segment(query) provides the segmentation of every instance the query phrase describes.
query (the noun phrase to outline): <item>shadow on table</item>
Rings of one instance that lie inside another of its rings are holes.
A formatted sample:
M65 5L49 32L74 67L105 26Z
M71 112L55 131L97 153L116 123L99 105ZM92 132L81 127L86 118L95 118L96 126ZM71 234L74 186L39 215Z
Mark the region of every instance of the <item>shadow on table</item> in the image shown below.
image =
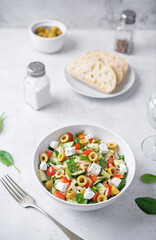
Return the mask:
M104 103L111 102L122 102L135 96L138 92L140 88L140 83L141 81L138 75L136 73L136 79L133 86L130 89L130 90L121 95L117 96L113 98L105 99L107 98L103 99L95 98L90 98L90 101L94 102L96 99L96 102L106 102ZM82 98L86 98L89 99L88 97L81 95ZM79 95L81 94L76 93Z
M56 53L59 54L60 54L68 52L74 49L76 45L77 44L73 41L74 40L68 37L67 38L63 47L59 52Z

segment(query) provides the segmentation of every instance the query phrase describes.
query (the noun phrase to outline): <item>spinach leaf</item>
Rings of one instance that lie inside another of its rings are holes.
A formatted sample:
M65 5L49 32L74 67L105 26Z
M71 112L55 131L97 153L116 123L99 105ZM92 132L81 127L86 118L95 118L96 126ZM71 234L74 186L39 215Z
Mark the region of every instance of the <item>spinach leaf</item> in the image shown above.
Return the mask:
M54 150L54 152L56 156L57 158L59 154L59 152L57 150Z
M68 168L69 172L73 173L79 171L79 169L76 162L75 162L73 158L69 159L69 161L67 163Z
M0 130L1 132L2 128L3 117L5 113L3 113L0 117Z
M92 204L97 203L96 201L89 200L88 204Z
M0 162L1 162L7 166L13 165L16 169L19 173L20 172L18 168L17 169L13 162L13 158L12 157L8 152L1 150L0 153Z
M106 160L101 158L99 161L99 165L104 169L106 168L107 164Z
M126 178L127 177L127 173L128 172L124 173L123 178Z
M77 137L85 131L83 130L79 132L74 135L74 140L73 145L77 145L75 144L79 143L80 139Z
M100 139L98 140L94 140L93 144L94 143L98 143L102 140Z
M80 134L84 133L84 130L83 130L79 132L74 135L74 138L77 138Z
M121 179L121 181L118 187L118 190L121 191L125 185L126 181L125 183L125 179Z
M84 155L80 155L80 159L83 160L89 160L87 156Z
M91 189L93 192L96 192L96 187L94 186L92 186Z
M83 198L83 194L78 193L76 196L76 199L78 203L82 204L83 203L85 199Z
M143 211L148 214L156 214L156 199L148 197L139 197L141 198L136 198L135 201L139 208Z
M119 159L123 160L124 162L124 155L119 155Z
M53 148L49 146L48 149L49 150L53 152L55 150Z
M149 174L145 174L141 176L141 180L145 183L152 183L156 182L156 175Z

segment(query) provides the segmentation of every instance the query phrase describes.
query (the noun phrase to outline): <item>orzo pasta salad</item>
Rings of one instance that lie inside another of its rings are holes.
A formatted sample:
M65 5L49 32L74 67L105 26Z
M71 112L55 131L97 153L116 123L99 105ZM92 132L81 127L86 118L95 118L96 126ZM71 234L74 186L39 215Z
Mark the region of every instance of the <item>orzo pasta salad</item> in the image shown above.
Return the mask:
M72 133L68 132L64 134L57 140L52 139L47 150L39 155L39 166L38 173L41 181L47 190L56 197L72 203L85 204L91 204L103 202L111 198L120 193L126 182L127 172L127 167L125 162L124 155L118 155L119 147L117 143L113 142L105 142L104 139L98 139L91 133L86 133L82 131L74 135Z

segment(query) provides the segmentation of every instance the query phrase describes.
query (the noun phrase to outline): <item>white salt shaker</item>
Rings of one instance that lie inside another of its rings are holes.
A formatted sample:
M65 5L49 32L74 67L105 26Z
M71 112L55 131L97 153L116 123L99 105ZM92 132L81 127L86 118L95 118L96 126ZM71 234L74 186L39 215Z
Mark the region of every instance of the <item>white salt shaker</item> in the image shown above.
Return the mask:
M43 63L39 62L33 62L29 64L27 70L27 74L24 79L24 89L25 101L36 110L38 110L45 106L49 103L50 97L50 80L48 76L46 75L45 70L45 66Z

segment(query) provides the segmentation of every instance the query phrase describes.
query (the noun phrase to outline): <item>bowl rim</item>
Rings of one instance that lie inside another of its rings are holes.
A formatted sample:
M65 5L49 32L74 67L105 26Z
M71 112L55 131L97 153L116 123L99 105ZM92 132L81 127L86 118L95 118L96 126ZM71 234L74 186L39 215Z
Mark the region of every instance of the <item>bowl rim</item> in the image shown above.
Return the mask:
M99 206L104 205L104 204L109 202L109 204L121 196L131 184L134 178L136 170L136 163L134 155L130 147L126 141L121 137L113 131L107 128L100 126L102 125L97 126L92 124L88 124L84 123L85 124L78 124L66 125L63 127L54 129L51 133L44 137L37 146L33 154L33 171L36 179L39 184L50 197L55 200L68 205L75 206L75 207L77 206L83 208L83 207L87 208L91 208L91 206ZM123 189L119 194L108 200L100 203L88 204L83 204L68 202L56 197L48 191L45 188L39 180L36 173L35 168L35 155L38 148L41 143L48 137L55 132L60 131L58 130L63 130L64 128L77 127L75 126L80 126L93 127L108 131L113 134L117 137L119 138L126 144L130 151L132 153L134 166L132 174L130 181Z
M44 40L42 39L45 39L47 41L60 39L61 38L66 35L67 31L67 28L65 24L57 20L51 19L44 19L42 20L33 22L29 27L28 29L30 34L31 34L37 38L40 39ZM45 37L41 37L34 33L33 28L34 26L35 28L35 25L41 24L41 25L45 22L52 22L50 23L54 22L56 23L56 27L58 23L63 26L65 30L64 29L64 33L63 31L62 34L56 37L52 38Z

